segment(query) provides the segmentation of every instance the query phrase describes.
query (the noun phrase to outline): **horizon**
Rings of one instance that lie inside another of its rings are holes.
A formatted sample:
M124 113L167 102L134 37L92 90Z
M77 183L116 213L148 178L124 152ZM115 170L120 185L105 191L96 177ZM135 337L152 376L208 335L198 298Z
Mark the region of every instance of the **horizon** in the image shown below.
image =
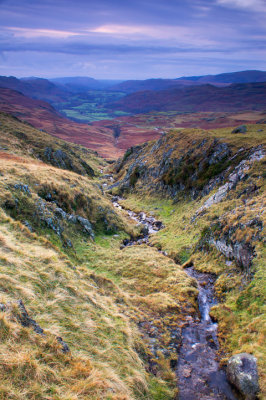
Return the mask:
M208 76L213 76L227 74L239 73L246 72L266 72L266 71L262 70L250 69L251 70L232 71L226 72L222 72L218 74L195 75L180 76L174 77L168 77L164 78L160 77L152 77L141 79L136 79L132 78L126 79L109 79L105 77L103 78L96 78L92 76L84 75L61 76L55 76L51 77L43 76L21 76L21 77L13 75L0 75L1 76L9 78L24 79L44 79L52 81L54 79L61 79L82 78L86 78L93 79L99 81L122 81L145 80L155 80L160 79L165 80L174 80L178 79L195 77Z
M28 0L0 0L1 7L0 26L0 75L21 77L36 76L49 79L61 77L85 76L96 79L115 80L172 79L185 76L213 75L235 71L252 70L265 70L266 60L265 46L266 38L265 18L266 14L266 5L263 0L185 0L179 3L174 0L169 0L166 5L162 0L137 0L132 4L127 4L120 0L100 0L96 2L83 0L78 0L74 3L70 0L59 0L55 3L51 0L36 1Z

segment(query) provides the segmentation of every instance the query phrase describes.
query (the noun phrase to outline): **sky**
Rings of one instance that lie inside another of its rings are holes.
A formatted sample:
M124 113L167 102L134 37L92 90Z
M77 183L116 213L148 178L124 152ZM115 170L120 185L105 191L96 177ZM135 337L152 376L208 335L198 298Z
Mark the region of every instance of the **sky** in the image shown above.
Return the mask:
M36 76L48 78L68 76L87 76L99 79L122 79L173 78L184 76L213 74L251 69L266 70L266 0L101 0L0 0L0 75L21 77Z

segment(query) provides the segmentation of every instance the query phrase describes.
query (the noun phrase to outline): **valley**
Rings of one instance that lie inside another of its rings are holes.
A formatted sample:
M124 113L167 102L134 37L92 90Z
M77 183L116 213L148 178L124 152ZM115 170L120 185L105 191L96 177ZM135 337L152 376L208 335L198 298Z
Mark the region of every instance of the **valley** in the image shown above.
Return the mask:
M265 308L265 205L266 109L264 76L262 70L207 76L120 82L98 81L88 77L51 79L0 77L0 400L86 400L262 400L266 397Z
M160 127L157 139L128 149L122 158L110 164L93 151L50 135L3 112L0 116L1 247L0 316L1 381L0 392L3 399L34 399L39 398L68 399L156 400L192 398L240 399L243 395L226 380L226 366L235 354L250 353L257 358L260 391L257 398L263 399L265 391L265 365L264 332L265 316L262 311L265 293L263 236L265 195L265 124L246 124L244 132L232 133L232 128L205 129L185 128L162 132ZM242 120L262 120L263 114L241 114ZM154 115L148 123L159 125L166 115ZM141 130L144 116L129 117ZM254 399L258 384L254 374L250 391ZM171 115L172 123L187 116ZM210 360L207 368L201 364L204 356ZM230 114L226 118L237 118Z

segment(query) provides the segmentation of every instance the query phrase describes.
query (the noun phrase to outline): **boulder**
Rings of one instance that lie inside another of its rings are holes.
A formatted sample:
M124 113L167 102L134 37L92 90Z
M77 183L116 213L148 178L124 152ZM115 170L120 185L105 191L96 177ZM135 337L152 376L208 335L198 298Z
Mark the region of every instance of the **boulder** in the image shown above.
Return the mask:
M247 132L247 128L246 125L241 125L239 126L232 130L234 131L230 132L234 134L237 133L245 133Z
M253 356L249 354L245 353L241 353L231 357L228 362L226 371L228 379L239 391L243 396L245 400L255 400L257 394L259 390L258 378L257 363L257 359Z

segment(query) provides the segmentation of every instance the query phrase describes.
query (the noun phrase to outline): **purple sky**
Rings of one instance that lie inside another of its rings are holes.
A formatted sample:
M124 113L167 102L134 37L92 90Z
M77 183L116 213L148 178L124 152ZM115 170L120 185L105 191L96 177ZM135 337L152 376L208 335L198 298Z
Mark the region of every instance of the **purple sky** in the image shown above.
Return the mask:
M212 74L250 69L266 70L266 0L102 0L0 0L0 75L55 77L64 76L89 76L99 79L120 79L173 78L185 75L197 75Z

